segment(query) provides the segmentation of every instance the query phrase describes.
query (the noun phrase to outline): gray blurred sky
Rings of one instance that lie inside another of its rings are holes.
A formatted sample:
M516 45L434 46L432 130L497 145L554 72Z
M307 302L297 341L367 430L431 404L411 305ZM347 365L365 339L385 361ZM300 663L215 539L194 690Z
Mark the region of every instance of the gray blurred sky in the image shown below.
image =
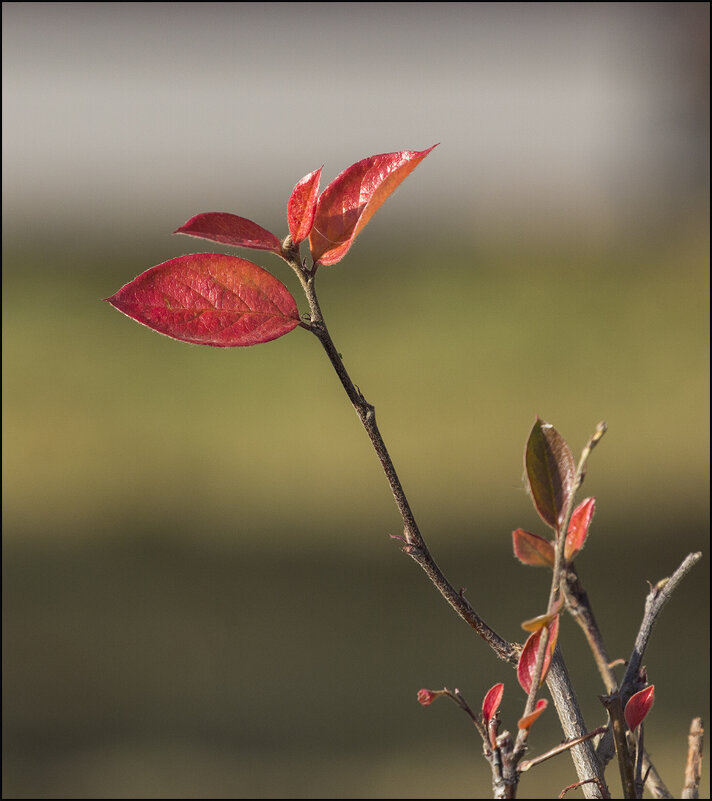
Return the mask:
M161 226L173 229L197 211L233 211L283 233L286 197L297 180L323 163L327 182L349 164L370 154L442 143L387 208L391 225L424 207L419 226L436 211L449 215L452 228L475 233L488 227L585 225L614 234L630 224L655 222L672 212L684 215L705 206L708 181L709 5L705 3L565 4L451 3L263 3L69 4L4 3L3 11L3 177L5 234L28 242L44 233L120 237Z

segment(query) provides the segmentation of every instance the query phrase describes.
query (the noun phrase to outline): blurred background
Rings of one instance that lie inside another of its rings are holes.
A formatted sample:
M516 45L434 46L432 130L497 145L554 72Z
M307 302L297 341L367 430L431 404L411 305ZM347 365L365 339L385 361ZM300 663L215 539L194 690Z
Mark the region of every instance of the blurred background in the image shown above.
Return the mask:
M372 404L423 533L445 572L500 634L523 641L520 621L544 610L549 577L513 561L510 531L519 527L546 534L524 491L521 454L536 414L556 425L577 454L601 418L610 430L592 458L584 491L598 500L590 541L577 563L613 657L628 657L649 585L672 572L690 550L705 556L666 607L645 660L657 691L645 741L671 791L680 793L690 718L709 720L708 519L709 5L705 3L568 4L454 3L51 4L3 3L3 248L4 798L477 797L490 793L477 735L453 704L417 705L417 689L457 685L475 708L490 685L504 680L503 725L514 729L525 698L514 677L450 610L389 535L400 533L399 517L366 436L317 342L304 331L250 349L209 349L171 341L129 321L101 300L150 266L185 253L227 249L170 234L200 211L231 211L285 236L287 197L300 177L324 164L323 185L365 155L439 144L376 216L343 262L318 274L323 310L352 377ZM590 728L603 723L599 683L580 632L566 619L560 640ZM569 758L561 755L524 778L522 795L549 798L576 778ZM553 709L533 729L532 755L559 742L561 735ZM287 283L304 309L293 274L274 255L240 251ZM614 765L608 781L620 793Z

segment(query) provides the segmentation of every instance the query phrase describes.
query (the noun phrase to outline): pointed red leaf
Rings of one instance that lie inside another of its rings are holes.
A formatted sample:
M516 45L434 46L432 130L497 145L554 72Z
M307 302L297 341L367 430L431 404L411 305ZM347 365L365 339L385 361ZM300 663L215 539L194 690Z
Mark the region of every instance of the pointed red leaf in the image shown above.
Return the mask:
M561 524L569 498L574 489L575 465L571 452L565 441L552 425L537 418L528 438L525 453L525 469L534 505L545 523L556 530Z
M646 688L632 695L626 705L624 714L628 728L633 731L640 725L652 707L654 702L654 685L651 685Z
M311 254L314 261L326 265L333 265L344 257L357 236L388 197L435 146L419 152L405 151L376 155L353 164L339 175L324 191L318 201L314 225L309 236Z
M211 212L198 214L177 229L174 233L184 234L217 242L228 245L275 252L279 255L282 251L279 239L273 234L250 220L228 213Z
M219 347L245 346L266 342L286 334L300 323L296 302L283 284L264 269L244 259L227 255L203 253L179 257L151 268L123 287L107 300L121 312L160 333L182 341Z
M515 556L524 564L532 566L542 566L553 567L555 558L554 548L549 540L521 529L518 529L513 532L513 547Z
M545 680L557 642L559 625L559 615L553 618L548 627L540 628L528 638L520 656L517 668L517 674L519 682L525 692L529 693L535 668L540 639L544 630L548 628L549 634L540 681L540 686Z
M504 686L503 682L495 685L489 690L484 698L482 706L482 713L485 725L494 717L500 705L502 699Z
M518 728L528 730L536 719L541 715L548 705L548 701L545 699L539 699L536 704L534 711L528 715L521 718L518 722Z
M567 561L571 561L582 549L588 534L589 527L595 510L595 498L588 498L576 507L571 516L567 533L565 547L565 557Z
M319 190L320 179L322 167L315 171L308 174L297 183L293 190L288 202L287 212L289 229L294 243L298 245L307 238L312 228L316 211L316 207Z
M556 602L551 612L537 616L522 622L521 627L527 631L534 632L550 624L554 617L558 615L563 605L563 598L559 598Z

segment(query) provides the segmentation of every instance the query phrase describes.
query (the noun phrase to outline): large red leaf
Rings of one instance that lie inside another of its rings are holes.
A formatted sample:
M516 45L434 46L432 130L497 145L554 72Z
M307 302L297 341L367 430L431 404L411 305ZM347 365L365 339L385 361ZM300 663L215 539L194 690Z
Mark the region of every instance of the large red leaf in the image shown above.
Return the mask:
M574 489L575 465L573 457L567 443L551 424L537 418L528 438L525 453L525 469L534 505L544 522L556 529L561 525L570 496Z
M624 715L629 729L633 731L641 724L653 705L654 701L654 685L651 685L646 688L632 695L626 705Z
M203 253L178 257L151 268L123 287L107 300L121 312L160 333L182 341L219 347L245 346L266 342L286 334L300 323L296 302L287 289L279 280L257 265L239 257L210 253Z
M288 202L287 212L289 229L294 243L298 245L308 237L313 225L315 215L322 167L315 171L310 173L300 180L294 188Z
M497 712L501 702L503 694L504 684L502 683L498 683L489 690L483 700L482 708L482 712L484 723L487 725Z
M571 561L579 552L583 548L595 509L595 498L588 498L576 507L571 516L568 528L565 545L565 557L567 561Z
M557 642L559 625L559 615L553 618L548 627L541 628L529 636L520 655L517 667L517 674L519 682L525 692L529 693L535 668L540 639L544 630L548 629L549 633L540 680L540 686L545 680Z
M275 235L250 220L228 213L211 212L198 214L177 229L174 233L184 234L233 246L262 250L266 250L281 254L281 243Z
M518 529L513 532L513 547L515 556L524 564L532 566L542 566L553 567L555 560L555 554L553 546L549 540L521 529Z
M324 265L333 265L344 257L356 237L392 192L433 149L435 146L419 152L405 151L376 155L353 164L339 175L324 191L318 201L314 223L309 237L311 254L314 261Z

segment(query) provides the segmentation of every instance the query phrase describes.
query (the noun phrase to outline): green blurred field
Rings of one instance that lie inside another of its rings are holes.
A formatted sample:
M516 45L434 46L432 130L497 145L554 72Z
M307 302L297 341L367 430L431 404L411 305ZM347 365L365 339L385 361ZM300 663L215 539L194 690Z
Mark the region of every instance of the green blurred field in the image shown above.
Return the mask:
M399 533L398 517L365 435L317 343L303 329L259 348L224 350L173 343L124 318L101 300L150 265L190 250L183 241L171 247L63 249L61 255L6 247L4 258L3 380L5 797L474 797L488 788L475 737L453 707L419 708L414 698L420 686L458 685L473 704L494 681L506 680L504 719L512 727L523 697L514 679L455 618L387 535ZM601 418L610 431L593 457L584 491L599 500L591 538L580 567L615 656L627 656L641 614L646 582L666 575L692 550L705 550L705 559L666 610L645 663L659 693L648 742L675 794L680 790L689 719L708 716L708 242L706 225L628 243L484 243L466 253L439 242L410 242L388 252L360 244L339 267L322 268L319 293L332 334L355 381L376 409L381 427L426 538L448 574L503 636L519 638L518 623L545 601L546 576L512 562L510 532L519 525L544 534L522 487L522 450L535 414L553 422L577 452ZM599 725L598 688L578 632L563 628L563 647L592 725ZM575 778L563 756L521 793L544 796ZM535 749L559 742L553 714L537 733ZM288 270L270 255L256 259L297 291Z

